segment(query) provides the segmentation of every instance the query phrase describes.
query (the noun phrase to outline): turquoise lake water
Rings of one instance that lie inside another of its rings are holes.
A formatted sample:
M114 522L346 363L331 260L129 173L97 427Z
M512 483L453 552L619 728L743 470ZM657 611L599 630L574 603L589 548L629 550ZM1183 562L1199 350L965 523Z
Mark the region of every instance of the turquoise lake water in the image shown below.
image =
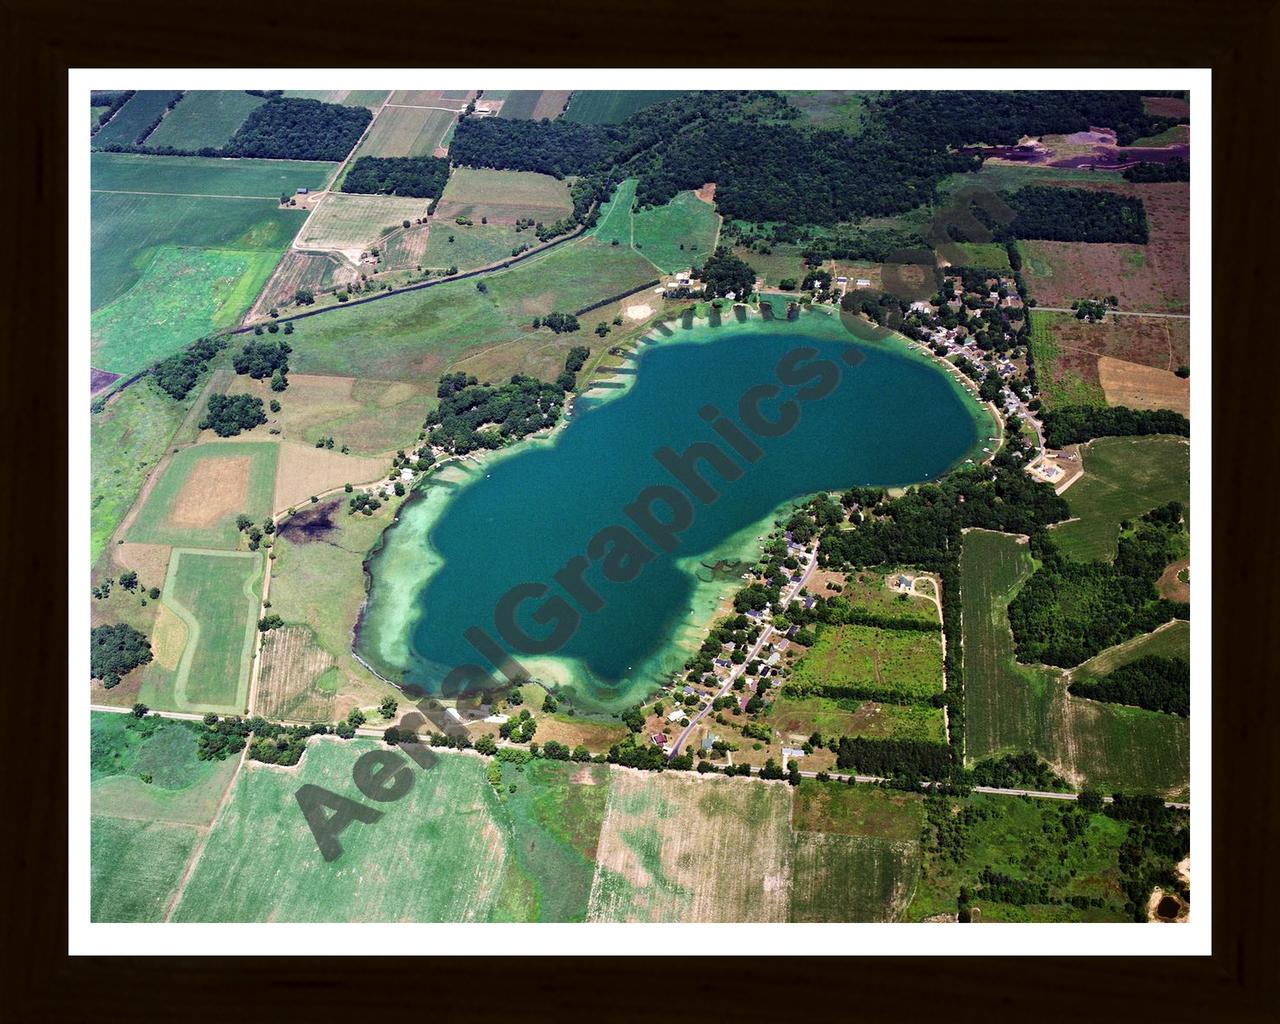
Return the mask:
M579 397L568 424L551 436L434 473L405 508L370 565L372 584L357 646L360 654L387 677L436 691L448 670L470 662L490 667L461 634L476 625L496 639L495 610L504 591L523 582L546 583L547 596L521 604L517 620L531 636L545 636L554 623L534 624L533 615L552 596L564 597L582 619L569 642L553 654L514 654L536 679L563 688L583 710L617 710L641 699L674 672L701 640L718 603L760 551L760 539L786 502L855 485L901 486L936 478L979 449L991 427L985 413L942 370L898 341L859 340L839 317L807 312L796 321L728 318L720 327L701 322L652 334L618 375ZM690 497L694 516L674 552L657 551L632 582L609 583L595 563L584 577L606 604L598 611L584 612L554 580L554 574L602 528L617 524L648 540L623 511L647 486L676 483L653 453L664 444L679 452L698 441L715 442L744 469L740 479L727 483L705 466L702 474L721 494L708 505ZM839 369L839 384L826 397L800 400L793 385L759 407L771 419L784 399L795 399L801 411L795 427L778 438L749 435L764 453L753 465L736 456L698 411L712 403L739 424L738 398L757 385L778 383L774 368L785 353L806 346ZM863 358L854 367L841 358L852 346Z

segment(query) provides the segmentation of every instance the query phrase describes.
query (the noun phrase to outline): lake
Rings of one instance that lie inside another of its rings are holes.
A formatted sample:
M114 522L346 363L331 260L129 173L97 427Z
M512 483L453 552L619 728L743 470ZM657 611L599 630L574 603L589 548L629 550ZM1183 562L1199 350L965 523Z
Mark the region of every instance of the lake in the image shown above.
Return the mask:
M875 340L863 322L814 310L793 321L727 317L723 324L667 325L650 334L619 373L578 397L568 423L549 436L437 470L421 484L369 562L371 584L356 651L386 677L436 693L449 670L472 662L491 669L463 633L473 626L500 642L494 615L501 598L519 583L546 584L546 591L518 604L512 620L535 641L577 617L568 640L552 652L512 652L533 677L557 688L583 711L615 711L635 703L662 684L701 642L718 605L761 551L760 538L790 502L856 485L898 487L937 478L968 457L977 459L993 428L989 415L933 362L898 339ZM680 454L697 442L713 442L742 473L730 482L702 462L695 467L718 495L691 494L654 455L663 445ZM765 384L777 387L755 394L761 418L778 419L788 399L799 415L791 429L736 433L757 461L740 456L700 413L711 404L737 427L755 427L740 414L740 397ZM627 564L634 578L601 569L613 543L593 552L588 544L599 531L616 525L647 545ZM673 510L656 499L641 503L653 516L640 522L624 511L649 487L673 488L692 514L685 528L659 536ZM588 594L554 578L573 556L586 556ZM780 382L778 367L784 356L791 360Z

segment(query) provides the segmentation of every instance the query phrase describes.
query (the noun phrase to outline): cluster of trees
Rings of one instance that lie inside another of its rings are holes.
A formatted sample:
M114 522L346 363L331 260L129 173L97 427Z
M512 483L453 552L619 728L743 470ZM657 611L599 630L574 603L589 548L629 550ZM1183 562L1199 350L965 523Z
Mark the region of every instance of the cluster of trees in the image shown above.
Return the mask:
M348 500L348 514L352 515L358 512L366 516L372 516L381 506L381 502L373 493L361 491Z
M950 778L953 762L951 749L943 744L914 740L873 739L841 736L835 746L838 768L871 775L912 780L937 780ZM911 784L906 788L917 788Z
M1190 436L1190 422L1185 416L1170 410L1135 410L1124 407L1067 406L1045 412L1042 419L1046 443L1049 447L1058 448L1104 436L1136 436L1158 434Z
M1009 225L997 232L998 236L1025 239L1146 244L1149 236L1145 207L1141 199L1102 191L1042 186L1028 186L1002 196L1017 215Z
M567 392L573 391L576 387L576 375L581 370L590 354L590 350L585 346L574 346L566 356L564 369L556 380L556 386Z
M200 429L212 429L221 437L235 436L267 421L262 401L259 397L244 394L232 396L214 393L210 398L205 415L199 425Z
M1145 656L1115 670L1100 680L1075 681L1070 684L1069 691L1077 696L1101 701L1124 704L1187 717L1190 712L1190 665L1184 659L1159 656Z
M1021 788L1042 791L1066 791L1070 788L1065 781L1056 774L1048 764L1040 760L1033 752L1017 753L978 762L966 774L965 780L969 785L1002 788Z
M536 733L537 723L528 709L522 709L518 716L510 717L499 726L499 735L503 738L508 739L514 743L528 743Z
M183 400L190 392L200 375L207 367L210 360L228 344L224 338L209 337L200 339L182 351L157 363L151 372L158 385L175 400Z
M129 625L121 624L96 626L91 631L90 656L91 678L101 680L106 688L112 688L129 672L135 668L149 663L153 656L147 636Z
M1141 162L1125 170L1122 175L1128 181L1138 183L1174 182L1190 181L1190 163L1182 158L1174 158L1165 163Z
M1186 813L1167 808L1160 796L1116 794L1103 813L1115 820L1128 823L1129 831L1119 853L1120 884L1127 897L1126 908L1137 922L1145 921L1148 896L1156 885L1187 894L1183 884L1174 873L1174 867L1190 850L1190 831Z
M275 97L254 109L218 155L226 156L285 159L339 161L346 158L373 117L369 108L326 103L312 99Z
M1032 552L1042 563L1009 605L1009 620L1020 661L1072 668L1107 647L1152 630L1174 618L1190 618L1189 605L1158 598L1154 584L1165 567L1179 556L1181 524L1171 527L1144 520L1131 536L1121 536L1115 561L1079 563L1062 555L1045 532L1032 536Z
M541 318L540 324L547 327L557 334L577 332L580 328L576 315L554 311ZM539 326L539 321L535 319L534 326Z
M247 375L254 379L273 378L273 386L277 379L283 379L288 370L288 357L292 350L290 345L284 341L250 341L238 352L233 356L233 366L237 374ZM285 390L282 386L273 390Z
M703 282L707 296L723 297L732 291L737 299L744 299L753 291L756 275L755 270L740 258L734 255L725 246L720 246L706 261L702 267L694 269L693 276Z
M461 454L481 448L496 449L515 439L555 425L559 418L564 400L564 389L557 383L546 383L525 375L513 375L509 383L501 386L481 385L474 376L459 373L442 376L438 390L439 404L427 417L425 424L431 444Z
M91 93L91 106L108 106L108 108L99 117L97 121L91 128L91 136L97 133L135 93L134 89L124 91L95 91Z
M224 760L227 756L238 753L243 749L252 730L250 722L238 716L231 716L221 719L214 713L207 713L203 720L204 727L198 738L197 757L201 760Z
M323 724L287 726L267 721L257 716L247 721L254 738L249 750L249 757L260 762L285 766L296 765L305 751L308 739L313 735L322 735L330 733L330 726Z
M348 193L377 194L391 194L410 197L437 198L441 196L448 179L450 166L448 160L429 156L405 157L365 157L355 160L343 184L342 191Z

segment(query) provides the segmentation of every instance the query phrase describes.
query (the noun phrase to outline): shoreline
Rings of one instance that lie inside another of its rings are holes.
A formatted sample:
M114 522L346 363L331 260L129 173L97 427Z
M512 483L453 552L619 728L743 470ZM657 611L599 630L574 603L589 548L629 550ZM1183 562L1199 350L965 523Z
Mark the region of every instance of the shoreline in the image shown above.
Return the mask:
M414 599L441 567L428 539L458 490L480 479L479 472L532 447L555 445L573 417L564 414L555 426L501 449L441 460L413 486L393 520L366 554L362 564L366 594L353 633L352 652L370 671L399 688L405 684L389 678L384 659L398 660L390 651L394 644L407 654L406 669L417 656L410 639L423 613ZM758 560L763 537L773 529L773 522L820 492L784 499L764 517L725 538L714 548L676 561L691 587L683 614L633 672L602 689L618 689L646 679L642 702L663 688L704 641L707 630L723 613L728 596L742 585L741 573ZM974 444L940 474L893 490L941 480L980 452L992 424L989 411L931 356L915 350L913 341L892 331L882 338L866 338L850 327L838 310L821 311L829 321L837 317L855 342L865 344L887 341L893 353L926 363L951 379L950 386L969 413L976 436ZM400 578L374 602L375 587L388 587L387 575L375 580L375 560L391 546L391 530L405 527L406 509L422 520L411 525L421 536L426 556L416 572ZM534 681L554 690L569 689L565 699L588 716L610 716L607 697L604 702L585 700L573 679L584 671L578 659L550 655L522 658ZM629 391L637 373L618 374L615 367L599 367L596 375L565 406L581 416ZM683 338L682 316L656 323L626 355L622 365L639 366L645 350L669 341L697 344L711 341L713 336ZM398 611L373 637L368 632L369 612L377 603ZM746 323L765 324L769 321L756 310L750 310ZM711 328L712 317L694 317L691 328ZM442 492L434 510L423 505L432 491ZM723 318L723 326L734 326L734 321ZM374 645L381 645L381 658L374 651ZM597 387L606 380L614 386ZM722 563L730 569L714 569Z

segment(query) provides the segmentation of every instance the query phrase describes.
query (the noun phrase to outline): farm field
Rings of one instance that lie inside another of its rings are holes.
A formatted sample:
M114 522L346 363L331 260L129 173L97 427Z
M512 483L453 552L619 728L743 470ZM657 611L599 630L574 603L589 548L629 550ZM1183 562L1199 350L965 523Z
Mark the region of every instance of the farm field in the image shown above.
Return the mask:
M413 770L414 787L374 825L354 824L342 833L343 858L332 865L324 861L294 796L301 785L315 785L348 798L365 802L352 781L352 766L359 755L379 746L371 740L311 742L298 770L283 771L250 763L239 773L231 799L211 831L202 856L175 911L174 921L487 921L498 898L508 857L506 836L496 820L499 802L485 776L485 760L475 756L440 755L430 771Z
M248 319L257 319L267 315L271 307L283 311L293 304L298 290L307 290L316 295L322 291L358 280L358 270L343 258L333 253L308 253L293 249L285 253L251 311Z
M966 759L970 761L1032 749L1051 764L1057 773L1076 786L1090 785L1110 791L1160 792L1176 796L1186 793L1189 779L1189 724L1184 718L1070 697L1060 672L1016 664L1006 608L1022 582L1030 575L1032 564L1026 545L1009 535L971 529L965 536L961 561L967 736Z
M454 230L448 223L459 217L470 218L479 228L482 216L496 224L513 224L524 217L548 224L572 213L572 205L567 184L548 175L526 172L463 167L453 171L445 188L433 222L433 231ZM537 245L536 236L530 235L523 239ZM469 230L460 226L459 232Z
M635 248L662 270L669 273L702 263L714 250L721 222L713 205L701 200L692 192L681 192L663 206L637 211L633 214Z
M90 359L93 365L124 375L135 373L173 354L197 339L218 329L234 326L253 302L279 261L279 250L231 250L191 247L162 246L155 248L140 279L124 295L92 314Z
M1129 832L1126 825L1099 814L1089 814L1082 836L1070 839L1062 824L1066 817L1087 813L1055 801L1012 800L974 794L967 802L948 800L950 813L963 815L963 851L960 863L931 851L926 852L919 884L903 918L907 922L956 917L958 896L962 885L971 893L973 922L1081 921L1129 921L1124 908L1126 898L1120 887L1119 851ZM1050 895L1063 900L1074 896L1100 900L1102 905L1078 909L1066 903L1017 905L985 899L979 877L984 867L1014 879L1048 883Z
M161 157L133 154L101 152L92 154L90 163L91 187L94 192L127 192L160 195L263 198L277 202L282 193L292 194L301 186L315 191L322 188L338 164L318 161L207 158L199 157ZM288 212L301 217L297 209Z
M311 630L303 626L288 626L272 630L264 635L259 655L260 666L254 711L268 718L290 721L332 721L338 678L334 657L317 644Z
M409 197L360 195L330 193L323 198L299 233L297 243L298 248L338 250L351 256L354 263L361 253L374 245L391 230L400 228L404 220L412 221L425 216L429 200Z
M442 270L454 265L462 272L497 263L510 258L514 249L525 244L539 245L532 229L517 231L513 225L491 222L483 225L478 221L471 226L460 226L448 221L433 227L428 237L423 262L424 266Z
M798 286L805 276L806 269L800 246L775 245L768 255L746 249L740 246L735 246L732 251L734 255L747 261L764 281L767 286L778 287L783 279L794 279Z
M776 729L787 743L802 743L817 731L824 737L844 736L945 743L943 710L929 706L901 705L871 701L842 700L820 697L796 697L787 694L785 688L769 707L765 720Z
M398 90L392 92L387 102L391 105L425 106L432 107L447 107L457 110L463 109L472 93L462 93L455 91L429 90Z
M273 397L281 403L280 413L268 413L268 427L281 429L280 440L314 446L317 441L333 437L338 455L351 466L348 482L361 483L386 474L387 462L360 458L404 448L416 439L428 411L434 404L434 395L408 383L290 373L288 390L279 394L271 392L268 382L237 375L227 393L253 393L267 402ZM290 503L276 500L275 509L283 509ZM350 449L350 455L339 454L344 445Z
M1140 409L1169 409L1190 417L1190 384L1188 379L1180 377L1169 371L1101 356L1098 360L1097 367L1100 384L1109 405Z
M328 103L334 103L350 106L365 106L375 110L388 98L389 90L286 90L283 95L290 97L315 99Z
M449 111L412 106L387 106L380 111L368 133L355 152L353 160L365 156L382 157L430 156L441 143L445 135L456 119L456 114Z
M637 112L655 104L683 95L683 91L641 90L575 90L563 116L567 120L592 124L616 124ZM506 105L502 111L506 117Z
M1138 518L1155 507L1176 500L1187 506L1190 500L1190 449L1185 439L1165 436L1096 438L1080 448L1084 474L1064 495L1075 520L1054 526L1049 534L1064 554L1082 561L1113 558L1116 552L1121 520Z
M798 684L856 685L909 700L924 700L942 690L942 652L939 634L912 630L893 630L870 626L846 624L826 627L818 636L816 643L796 663L791 677Z
M226 144L251 112L266 101L264 97L251 95L241 90L193 90L185 93L182 99L148 138L146 144L152 147L172 147L178 149L195 150L207 147L219 148Z
M1127 244L1036 241L1019 243L1027 289L1040 305L1066 307L1075 299L1116 295L1121 310L1189 313L1190 252L1189 243L1189 183L1120 184L1091 186L1143 199L1150 226L1150 241L1144 246Z
M196 727L190 724L152 717L140 721L129 714L91 713L90 791L91 919L95 921L132 922L161 920L203 826L207 826L235 769L236 759L201 761L196 757Z
M149 473L166 451L169 440L182 422L188 402L175 402L147 378L122 391L99 412L92 414L90 425L92 458L90 462L90 534L91 560L96 561L112 535L134 503Z
M144 141L141 137L148 129L156 117L165 111L168 104L178 93L173 90L139 90L118 110L114 117L93 136L91 144L96 147L103 147L112 144L133 145Z
M1047 312L1032 310L1029 343L1035 362L1037 382L1044 408L1050 410L1066 406L1079 405L1100 407L1106 404L1105 395L1098 381L1096 358L1064 358L1059 339L1059 332L1069 323L1078 323L1074 314Z
M175 548L163 591L163 603L185 625L185 641L176 667L158 658L148 666L141 691L143 703L169 710L244 714L248 693L251 649L257 625L263 560L259 553L198 551Z
M1103 651L1074 669L1071 674L1072 679L1080 681L1101 679L1120 667L1143 657L1156 656L1190 660L1190 623L1182 620L1177 620L1163 628Z
M172 458L145 499L128 531L128 539L135 542L229 549L236 549L241 538L234 521L241 512L259 522L270 514L276 473L278 445L273 442L243 441L223 441L182 448Z
M539 120L545 118L554 119L560 115L571 95L571 90L512 90L507 93L498 116L509 119L520 119Z
M953 243L963 256L963 265L989 269L1008 274L1012 273L1008 257L1008 252L1003 244L993 243Z

